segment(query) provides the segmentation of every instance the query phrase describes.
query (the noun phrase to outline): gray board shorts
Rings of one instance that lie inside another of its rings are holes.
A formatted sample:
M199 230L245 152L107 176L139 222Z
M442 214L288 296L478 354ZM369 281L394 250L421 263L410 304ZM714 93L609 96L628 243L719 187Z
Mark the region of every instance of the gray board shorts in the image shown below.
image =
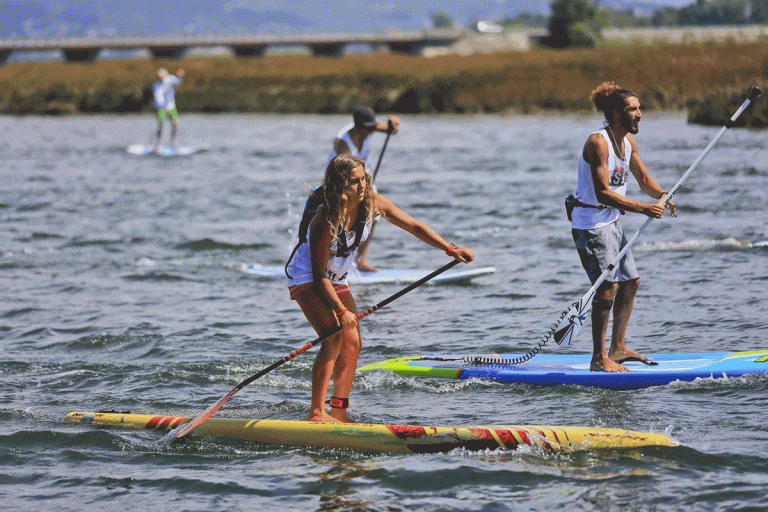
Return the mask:
M572 229L572 235L583 266L589 277L590 281L594 284L606 268L610 265L627 242L624 231L619 219L613 223L593 229ZM633 255L630 249L607 277L605 281L614 282L628 281L639 278Z

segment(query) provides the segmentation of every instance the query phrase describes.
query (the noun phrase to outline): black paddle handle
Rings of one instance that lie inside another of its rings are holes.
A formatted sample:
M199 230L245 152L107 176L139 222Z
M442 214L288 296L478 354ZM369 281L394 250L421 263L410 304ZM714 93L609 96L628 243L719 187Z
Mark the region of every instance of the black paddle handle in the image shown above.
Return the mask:
M375 182L376 177L380 167L387 144L391 135L394 131L394 126L390 119L388 122L388 128L386 137L375 168L372 177L372 182Z

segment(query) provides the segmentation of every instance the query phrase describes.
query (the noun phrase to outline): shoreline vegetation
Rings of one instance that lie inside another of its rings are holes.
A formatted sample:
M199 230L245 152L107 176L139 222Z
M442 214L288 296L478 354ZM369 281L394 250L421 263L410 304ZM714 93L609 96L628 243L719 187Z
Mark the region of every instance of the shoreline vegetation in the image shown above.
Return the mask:
M42 62L16 62L0 66L0 113L8 115L55 115L142 112L152 112L151 87L160 66L172 72L181 67L187 72L183 83L177 90L177 104L181 113L295 113L318 114L350 113L360 103L370 104L376 111L406 114L470 113L515 114L591 111L590 91L602 81L613 80L637 92L645 110L688 110L688 122L721 125L755 85L762 87L768 82L768 43L711 42L690 44L614 44L591 49L545 49L464 56L450 55L428 58L395 54L353 53L337 59L288 54L252 59L225 57L194 57L178 60L107 60L88 63ZM753 127L768 127L768 99L762 97L741 123Z

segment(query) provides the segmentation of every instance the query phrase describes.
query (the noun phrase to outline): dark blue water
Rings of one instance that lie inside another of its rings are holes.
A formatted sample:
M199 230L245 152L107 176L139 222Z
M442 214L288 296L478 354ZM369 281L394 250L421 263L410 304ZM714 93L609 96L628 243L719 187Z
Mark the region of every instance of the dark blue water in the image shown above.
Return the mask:
M0 505L6 510L92 510L138 508L185 510L765 510L768 479L767 376L697 382L623 392L567 387L545 388L471 381L415 380L377 371L356 377L351 414L360 421L426 424L539 424L601 426L665 432L682 444L681 448L555 455L536 450L401 456L374 455L338 450L277 448L209 439L181 446L160 446L157 432L94 429L61 421L72 410L194 411L204 409L245 378L315 337L281 282L242 273L243 264L282 264L292 247L307 186L319 183L331 139L347 117L183 116L180 135L185 143L209 145L210 151L187 158L132 157L124 152L128 144L149 142L154 125L149 117L0 118L0 286L4 295L0 308ZM454 242L474 248L478 265L496 265L498 273L461 286L423 286L361 322L364 341L361 365L391 357L434 352L525 352L589 286L573 248L562 202L575 187L575 161L588 132L601 125L596 116L532 116L528 117L405 117L401 132L390 140L377 181L380 192ZM768 170L765 133L731 130L677 194L679 218L652 222L637 247L636 256L643 280L629 332L633 347L644 352L691 352L763 349L768 328L768 249L752 243L768 238L765 189ZM646 164L665 189L672 186L718 130L686 125L683 115L649 114L643 120L638 140ZM226 405L227 410L286 406L275 418L303 419L308 402L313 354L306 354L243 389ZM439 268L448 258L386 223L379 223L369 259L380 266ZM370 306L400 289L396 284L354 289L359 306ZM588 353L592 345L584 331L572 347L547 347L549 351ZM627 214L625 224L632 233L645 219ZM641 198L637 185L630 184L630 196ZM375 142L374 160L384 139Z

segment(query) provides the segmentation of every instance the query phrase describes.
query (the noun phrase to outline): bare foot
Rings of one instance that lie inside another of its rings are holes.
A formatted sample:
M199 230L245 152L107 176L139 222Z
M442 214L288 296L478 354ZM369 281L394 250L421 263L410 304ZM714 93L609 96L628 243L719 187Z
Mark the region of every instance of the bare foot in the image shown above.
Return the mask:
M355 421L349 418L345 409L340 409L332 408L330 415L332 417L337 421L345 423L356 423Z
M360 259L359 258L356 262L357 269L360 271L373 272L378 271L379 269L369 264L364 260Z
M605 356L599 357L593 357L590 366L591 371L619 372L627 372L631 370L622 365Z
M642 355L632 350L624 348L623 350L613 350L609 351L609 355L610 359L620 364L624 362L631 361L649 362L652 361L651 358Z
M305 421L311 422L326 423L336 423L341 422L340 420L335 418L328 414L324 411L311 411L309 415Z

